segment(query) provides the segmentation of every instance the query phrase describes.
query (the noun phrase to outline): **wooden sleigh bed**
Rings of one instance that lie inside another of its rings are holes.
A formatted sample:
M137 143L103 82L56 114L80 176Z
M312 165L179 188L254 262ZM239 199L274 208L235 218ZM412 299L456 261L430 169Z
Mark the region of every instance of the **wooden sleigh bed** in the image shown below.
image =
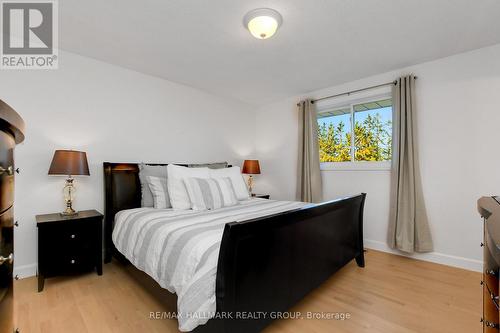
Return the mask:
M311 291L316 288L338 270L354 259L360 267L364 267L363 232L363 211L366 194L358 195L242 222L232 222L225 225L218 259L216 281L216 299L217 317L191 331L197 333L233 333L258 332L265 328L272 320L270 315L251 319L237 319L237 313L275 313L287 311ZM115 214L122 210L140 207L141 199L141 189L138 175L139 169L138 164L130 163L112 163L104 162L105 213L105 263L109 263L113 256L123 262L128 262L115 248L112 241ZM159 295L166 292L155 281L144 273L140 272L144 276L143 282L149 290L157 290ZM230 316L234 319L220 319Z

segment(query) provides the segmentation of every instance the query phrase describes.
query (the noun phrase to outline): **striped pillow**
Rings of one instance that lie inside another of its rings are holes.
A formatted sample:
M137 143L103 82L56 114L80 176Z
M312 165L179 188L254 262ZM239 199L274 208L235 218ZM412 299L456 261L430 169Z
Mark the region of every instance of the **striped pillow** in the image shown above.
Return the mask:
M238 203L230 178L225 178L212 179L194 178L188 178L184 179L186 187L191 203L191 208L196 211L205 210L212 210L235 205Z
M162 177L146 176L148 185L153 197L153 207L157 209L165 209L170 207L169 203L170 203L167 186L167 178Z

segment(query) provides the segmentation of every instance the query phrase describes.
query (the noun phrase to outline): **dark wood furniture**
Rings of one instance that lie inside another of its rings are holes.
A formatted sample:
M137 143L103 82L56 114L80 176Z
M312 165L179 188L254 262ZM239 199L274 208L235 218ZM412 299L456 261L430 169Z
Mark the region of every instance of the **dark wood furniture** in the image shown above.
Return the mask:
M59 213L42 215L37 215L36 218L38 230L38 292L42 291L44 286L44 279L48 277L85 272L96 268L98 275L102 275L102 225L103 215L95 210L84 210L73 216L64 216Z
M364 267L363 232L363 211L365 194L358 195L242 222L232 222L225 225L219 255L216 279L216 310L219 316L230 314L234 316L242 311L255 313L260 312L274 313L287 311L300 300L354 258L360 267ZM112 234L115 214L122 210L140 207L141 197L137 163L109 163L104 163L106 263L110 261L112 256L124 261L123 256L116 250L112 242ZM234 333L259 332L272 321L271 315L257 319L211 319L204 325L198 326L193 332ZM151 278L146 277L148 290L160 288Z
M15 146L24 140L24 123L20 116L7 104L0 100L0 332L11 332L14 330L13 315L13 257L14 244L13 229L17 224L14 220L14 188L16 169L14 163L14 152Z
M268 194L254 194L251 196L255 198L270 199L270 195Z
M484 256L483 259L484 265L482 285L483 287L483 317L481 320L483 324L483 332L488 333L498 333L500 330L499 312L500 308L499 303L499 278L500 256L500 197L482 197L478 202L478 210L483 218L484 224L484 240L481 244L484 248L483 252Z

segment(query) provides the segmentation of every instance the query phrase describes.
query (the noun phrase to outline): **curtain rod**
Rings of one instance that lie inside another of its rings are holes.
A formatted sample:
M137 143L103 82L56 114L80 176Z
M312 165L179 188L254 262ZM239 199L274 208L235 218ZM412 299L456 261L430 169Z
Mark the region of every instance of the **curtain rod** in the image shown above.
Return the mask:
M338 94L322 97L311 101L313 103L323 100L342 96L360 92L367 90L373 89L389 85L393 85L397 84L397 79L393 81L389 82L364 88L359 89L346 92ZM297 103L297 106L300 106L300 103ZM416 75L414 79L417 79Z

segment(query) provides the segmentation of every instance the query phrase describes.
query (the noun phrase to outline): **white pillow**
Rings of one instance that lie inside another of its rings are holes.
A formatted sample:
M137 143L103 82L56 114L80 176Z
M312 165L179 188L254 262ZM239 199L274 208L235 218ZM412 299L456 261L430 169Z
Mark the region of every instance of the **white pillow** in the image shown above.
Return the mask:
M191 202L185 186L184 179L189 178L210 178L208 168L191 168L168 164L167 168L168 174L167 183L168 191L172 208L176 210L186 210L191 209Z
M238 200L245 200L249 198L249 194L248 190L239 166L232 167L221 169L209 169L210 178L223 178L227 177L231 179L236 196Z
M157 209L164 209L169 208L169 204L170 204L167 186L167 178L161 177L148 176L146 177L148 185L153 197L153 203L154 203L153 207Z
M224 207L233 206L238 204L232 183L230 179L228 177L224 178L214 178L210 179L192 178L188 178L184 180L191 203L191 208L196 211L205 210L215 210Z

